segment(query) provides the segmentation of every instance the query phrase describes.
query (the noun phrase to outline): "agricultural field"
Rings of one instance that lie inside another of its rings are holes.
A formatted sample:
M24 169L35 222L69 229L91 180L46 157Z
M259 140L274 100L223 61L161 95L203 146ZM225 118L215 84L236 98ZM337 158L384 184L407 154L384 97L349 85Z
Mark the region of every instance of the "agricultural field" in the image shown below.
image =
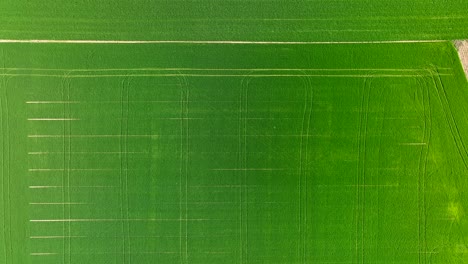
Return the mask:
M60 43L12 41L0 44L0 179L0 263L139 263L430 263L435 264L468 263L468 223L466 219L468 178L468 84L454 45L448 41L344 43L191 42ZM219 11L219 17L246 17L265 1L224 1L209 10L202 4L196 7L205 13L187 11L187 20ZM436 36L463 36L467 19L465 15L460 24L443 33L438 32L438 23L416 24L414 34L399 31L400 23L391 23L396 34L367 35L369 39L418 38L432 30ZM71 33L65 33L69 20L38 19L39 9L34 9L27 23L39 21L33 28L57 22L59 39L73 38L88 20L78 20ZM356 40L362 33L330 32L301 36L293 34L287 39ZM210 31L203 31L206 21L200 21L181 31L179 36L188 39L198 25L206 39L214 40ZM351 8L341 22L357 14L361 5L382 6L382 2L346 1ZM51 39L47 32L3 32L3 36ZM440 13L461 14L464 1L455 1L449 8L440 1L432 1L441 7ZM312 8L323 1L294 2L278 14L282 19L300 5ZM378 29L390 20L384 19L375 24L365 19L368 9L351 27L361 30L368 23ZM263 38L277 22L261 21L266 33L244 32L247 39ZM124 37L140 37L141 31L129 32L139 21L129 21L129 25L118 27L125 31ZM166 34L172 34L182 13L177 13ZM245 12L235 9L217 9L246 2ZM404 9L409 1L385 4ZM12 23L4 28L16 30L24 24ZM147 37L152 39L162 33L150 30ZM293 21L283 21L284 25L304 26ZM270 37L279 40L283 38L275 33ZM113 24L109 37L117 32ZM240 29L226 34L242 34ZM105 30L111 24L98 24ZM423 6L422 0L410 5Z
M86 0L58 1L1 0L0 5L0 39L55 39L148 40L192 40L283 41L334 41L427 40L441 40L468 39L468 0L395 0L391 1L375 0L182 0L110 0L90 1Z

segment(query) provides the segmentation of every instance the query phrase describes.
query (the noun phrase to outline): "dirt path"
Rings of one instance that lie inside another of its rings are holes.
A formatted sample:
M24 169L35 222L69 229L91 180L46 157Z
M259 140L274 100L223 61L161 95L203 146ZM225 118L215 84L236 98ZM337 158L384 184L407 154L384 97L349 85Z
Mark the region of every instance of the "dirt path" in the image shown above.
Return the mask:
M467 76L468 79L468 40L463 40L461 41L457 41L456 40L455 45L458 51L465 73Z

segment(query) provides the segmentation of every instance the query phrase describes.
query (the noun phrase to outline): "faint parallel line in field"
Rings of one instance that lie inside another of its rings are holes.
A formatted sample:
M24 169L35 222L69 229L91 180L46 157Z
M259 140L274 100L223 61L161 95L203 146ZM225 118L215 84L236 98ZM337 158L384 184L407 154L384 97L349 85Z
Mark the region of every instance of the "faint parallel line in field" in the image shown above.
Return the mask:
M24 103L29 104L74 104L81 103L78 101L27 101Z
M81 119L77 118L29 118L26 120L31 121L78 121Z
M63 186L28 186L29 189L39 189L54 188L63 188Z
M237 205L240 203L238 202L188 202L188 204L193 205L210 205L214 204L227 205ZM250 202L246 201L245 204L259 205L264 204L270 204L268 205L275 204L295 204L292 202ZM172 204L171 202L170 204Z
M426 43L433 43L448 42L445 40L398 40L394 41L390 40L374 41L306 41L302 42L298 41L250 41L228 40L68 40L46 39L0 39L0 43L24 43L43 44L47 43L66 44L228 44L247 45L251 44L258 45L313 45L336 44L383 44Z
M236 118L218 117L205 117L207 118L201 117L182 118L160 117L145 117L143 118L130 118L133 120L145 120L149 121L154 120L220 120L218 119L227 120L236 120ZM302 118L288 117L254 117L250 118L246 118L243 120L302 120ZM385 120L419 120L416 118L385 118ZM312 112L330 112L332 111L324 110L312 110ZM108 119L115 120L127 120L124 118L125 119L118 118L110 118ZM371 119L378 120L379 118L369 118ZM50 121L54 121L56 120L52 120ZM335 111L338 112L340 111ZM98 118L101 119L103 118ZM76 119L79 120L81 119Z
M59 134L55 135L28 135L28 138L70 138L72 137L77 138L84 137L82 138L89 137L97 138L102 137L118 137L116 138L125 137L158 137L162 135L158 134L138 135L127 135L113 134L105 135L101 134L77 135L68 135ZM126 152L121 152L124 153Z
M36 252L34 253L30 253L31 256L46 256L59 255L58 253L48 252Z
M76 138L113 138L125 137L125 135L28 135L28 138L71 138L69 137ZM308 137L333 137L330 135L316 135L312 134L306 135L301 135L269 134L247 134L246 137L303 137L301 136ZM173 134L169 134L165 135L161 134L156 134L152 135L126 135L129 137L163 137L161 136L170 137L181 137L181 135ZM229 134L224 135L222 134L217 134L213 135L208 134L204 135L191 135L191 137L236 137L239 135Z
M358 184L360 185L352 184L347 184L343 185L314 185L314 187L399 187L401 186L397 184L395 185L387 185L369 184Z
M71 151L73 152L28 152L28 155L41 155L58 154L62 154L66 153L75 154L81 154L85 155L94 154L147 154L150 152L90 152L75 152Z
M85 169L77 168L73 169L53 168L49 169L46 168L42 169L30 169L29 172L53 172L74 171L105 171L112 172L119 171L121 170L117 168L113 169L111 168L103 169ZM279 171L292 172L295 170L292 168L281 168L277 169L257 168L245 168L247 169L239 168L220 168L218 169L209 169L212 171ZM133 171L141 171L146 169L126 169L124 170ZM342 161L354 162L354 160L345 160L343 159Z
M210 170L217 171L281 171L286 170L288 169L280 168L216 168Z
M61 68L63 69L53 68L4 68L5 70L16 71L65 71L70 73L77 72L90 72L113 71L246 71L250 72L261 71L297 71L301 72L308 71L396 71L400 72L401 71L405 72L406 71L410 72L415 71L425 71L428 69L422 68L111 68L103 69L105 68L87 69L69 69ZM440 67L439 70L451 70L454 68L444 67Z
M118 169L106 168L32 168L27 170L30 172L51 171L114 171Z
M252 187L258 187L262 185L252 185L238 184L236 185L192 185L188 187L193 188L235 188Z
M179 252L167 251L142 251L140 252L131 251L127 252L89 252L69 253L65 254L68 255L90 255L103 254L107 255L112 254L176 254ZM34 256L41 256L60 255L65 255L62 253L32 253L29 255Z
M355 224L355 247L354 247L356 258L356 263L364 263L364 228L365 222L364 218L365 214L365 189L360 185L366 185L365 179L366 159L366 144L368 121L369 102L370 92L372 85L372 79L370 78L364 80L360 104L359 125L357 143L358 141L357 149L358 153L358 157L356 179L356 184L354 184L355 194L356 192L355 201L353 207L355 212L354 216ZM362 250L358 250L360 246Z
M74 202L30 202L29 205L87 205L90 203Z
M263 21L267 22L272 21L274 22L279 21L357 21L363 21L374 20L378 21L385 20L400 20L404 19L425 20L440 20L463 19L467 19L468 17L460 15L448 16L427 16L424 13L419 16L376 16L359 16L345 17L341 16L337 17L324 17L316 18L306 17L298 18L288 17L284 18L272 17L267 18L245 17L219 18L193 18L185 17L176 19L172 18L154 20L152 21L165 22L178 22L182 21L187 22L196 22L225 21L233 21L237 22L252 21ZM318 2L311 0L306 0L306 2ZM274 1L267 1L269 2L279 2L279 0Z
M161 19L161 21L175 22L184 21L243 21L345 21L368 20L399 20L403 19L430 20L437 20L441 19L445 20L454 19L467 19L468 16L455 15L453 16L427 16L370 16L366 17L362 16L344 17L338 17L306 18L308 17L300 18L254 18L250 17L242 18L237 17L231 18L189 18L167 19ZM317 1L307 0L307 2L315 2ZM268 1L270 2L274 2L276 1ZM276 2L280 2L278 0Z
M33 239L56 239L73 238L84 238L87 236L31 236L28 238Z
M177 117L155 117L139 118L135 118L131 117L133 118L114 118L117 120L129 120L127 119L136 120L205 120L208 118L201 118L193 117L189 118L187 117L183 118Z
M419 120L419 118L415 117L374 117L371 119L378 120Z
M180 103L180 101L176 100L130 100L129 103ZM110 101L112 100L104 100L100 101L76 101L72 103L76 103L97 104L110 103L117 103L121 104L121 102L116 100ZM196 101L190 101L188 102L209 103L234 103L238 101L230 100L198 100ZM28 104L66 104L71 102L55 101L29 101L25 103ZM278 103L280 102L285 103L283 102L290 103L298 103L302 101L292 100L284 100L280 101L276 100L267 101L257 100L254 102L259 102Z
M182 219L177 218L173 219L169 218L117 218L110 218L108 219L32 219L28 221L33 222L123 222L121 221L128 222L133 222L131 221L140 222L151 222L166 221L170 222L187 221L233 221L235 220L223 219L219 219L197 218L192 218L186 219L182 218Z
M42 189L59 188L116 188L116 186L81 186L39 186L33 185L35 186L29 186L30 189ZM62 205L69 204L71 203L62 203Z
M236 120L236 118L216 117L209 117L205 118L201 117L181 118L161 117L146 117L142 118L131 118L129 119L136 120L145 120L149 121L154 120L220 120L218 119L227 120ZM277 117L279 118L271 117L260 117L256 118L245 118L245 120L299 120L302 118L284 117L285 118ZM118 118L110 118L108 119L115 120L127 120L124 118L125 119ZM330 111L322 110L316 110L312 112L328 112ZM52 120L50 121L54 121L56 120ZM98 118L101 119L103 118Z
M108 235L110 236L31 236L28 238L33 239L52 239L71 238L94 238L92 239L99 238L121 238L124 236L112 236ZM165 235L160 235L154 236L150 235L148 236L129 236L132 238L178 238L182 236L169 235L163 236ZM210 236L192 236L195 237L201 237L205 238L210 237L234 237L230 235L212 235Z
M195 201L193 202L188 202L189 205L210 205L215 204L226 205L230 204L231 205L237 205L240 203L236 202L226 202L206 201ZM245 203L252 204L293 204L293 202L257 202L253 201L255 202L247 202ZM177 205L180 203L172 202L160 202L152 204L155 205ZM63 205L63 203L28 203L31 205ZM64 203L67 205L93 205L95 204L89 203Z
M60 135L28 135L28 138L61 138L65 137L82 138L107 138L105 137L111 138L116 137L114 138L122 137L119 135ZM297 135L297 134L247 134L246 137L302 137L300 136L309 137L319 137L328 138L333 137L332 135L320 134ZM236 137L239 135L231 134L202 134L198 135L190 135L190 137ZM130 137L182 137L178 134L156 134L154 135L127 135ZM393 134L373 134L369 133L368 137L381 137L379 136L390 137L395 135ZM352 136L335 136L341 138L349 138ZM72 152L65 152L68 153L74 153Z
M77 103L93 104L112 103L121 103L121 101L115 100L98 100L100 101L94 100L96 101L75 101L71 102L61 101L27 101L26 104L56 104ZM180 100L129 100L128 103L180 103ZM195 100L186 102L193 103L193 102L200 103L238 103L238 100ZM255 100L256 103L301 103L304 101L298 100L288 100ZM314 103L328 103L328 101L314 101ZM406 119L404 118L395 118L398 119ZM378 119L378 116L373 118ZM390 118L384 118L387 119L392 119ZM412 117L408 119L413 119Z
M133 254L131 255L138 254L177 254L180 252L170 251L131 251L131 250L127 252L89 252L73 253L73 255L81 255L79 254L86 255L105 254L105 255L112 254Z
M416 77L424 77L433 76L433 74L426 73L418 74L399 74L401 75L393 74L360 74L362 75L354 74L286 74L192 74L178 73L176 74L105 74L71 75L67 76L67 78L97 78L120 77L189 77L325 77L348 78L367 78L371 77L388 78ZM0 74L0 76L6 76L15 77L19 76L40 77L54 77L63 78L63 75L53 74ZM437 76L453 76L453 74L438 73Z

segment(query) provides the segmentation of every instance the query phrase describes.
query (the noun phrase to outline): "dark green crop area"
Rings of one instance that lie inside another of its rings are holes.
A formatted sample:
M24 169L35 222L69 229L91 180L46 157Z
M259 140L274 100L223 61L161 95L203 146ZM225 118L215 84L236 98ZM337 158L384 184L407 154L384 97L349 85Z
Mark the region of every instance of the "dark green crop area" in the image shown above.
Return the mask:
M101 0L97 1L81 0L59 1L4 0L0 2L0 39L107 39L130 40L224 40L297 41L341 41L437 39L468 39L468 1L464 0L116 0Z
M443 264L468 262L467 190L468 186L468 85L454 48L450 42L409 44L261 45L255 44L0 44L0 51L0 174L0 263L83 264L208 263L422 263ZM219 5L238 3L229 0Z

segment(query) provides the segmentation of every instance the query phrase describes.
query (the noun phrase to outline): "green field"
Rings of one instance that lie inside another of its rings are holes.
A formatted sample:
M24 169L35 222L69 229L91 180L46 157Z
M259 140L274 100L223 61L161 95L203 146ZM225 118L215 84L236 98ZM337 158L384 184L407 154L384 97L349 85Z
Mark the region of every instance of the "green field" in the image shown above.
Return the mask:
M93 1L79 0L71 1L59 0L53 1L1 0L0 5L0 39L103 39L126 40L230 40L291 41L340 41L442 39L468 39L468 0L395 0L391 1L377 0L194 0L107 0Z
M435 264L468 263L468 225L466 216L468 177L468 85L455 50L450 42L431 43L300 45L227 44L0 44L1 138L0 263L201 263L430 263Z
M59 1L1 0L0 9L0 264L359 264L468 264L468 83L452 43L444 40L468 39L468 0L141 0Z

